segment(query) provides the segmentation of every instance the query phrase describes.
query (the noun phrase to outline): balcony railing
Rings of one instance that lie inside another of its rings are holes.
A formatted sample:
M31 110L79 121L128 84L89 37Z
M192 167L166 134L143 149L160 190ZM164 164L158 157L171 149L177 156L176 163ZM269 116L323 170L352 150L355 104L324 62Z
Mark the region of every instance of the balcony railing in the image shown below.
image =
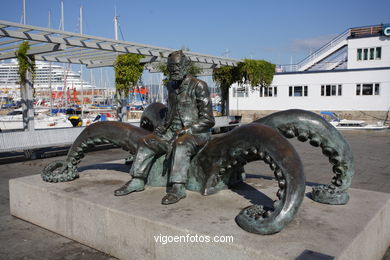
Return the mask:
M311 62L337 45L350 37L364 37L378 35L382 33L383 25L375 25L373 26L360 27L352 28L348 29L336 37L316 51L298 63L296 64L290 64L282 65L278 66L276 72L293 72L298 71L304 66Z

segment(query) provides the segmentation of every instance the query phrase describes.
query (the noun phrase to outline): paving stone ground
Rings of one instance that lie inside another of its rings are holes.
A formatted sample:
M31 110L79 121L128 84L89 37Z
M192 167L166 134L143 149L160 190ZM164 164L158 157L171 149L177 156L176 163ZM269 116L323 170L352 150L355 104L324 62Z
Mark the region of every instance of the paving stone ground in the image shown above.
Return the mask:
M54 160L63 159L64 155L54 157L32 160L24 160L21 155L14 153L5 155L0 160L0 259L108 259L113 259L112 257L54 233L11 216L9 210L9 196L8 183L9 179L36 174L48 163ZM344 135L352 147L356 164L356 174L353 180L352 187L362 189L390 193L390 131L344 131ZM327 159L321 153L320 149L312 147L307 143L291 140L301 157L305 168L307 184L328 183L333 175ZM128 154L118 148L89 152L81 164L81 169L92 168L103 168L102 163L125 158ZM272 173L263 162L254 162L245 166L246 173L257 174L267 177L273 177ZM64 154L61 150L50 149L49 155ZM128 171L128 166L113 166L124 172ZM390 247L384 256L382 260L390 260Z

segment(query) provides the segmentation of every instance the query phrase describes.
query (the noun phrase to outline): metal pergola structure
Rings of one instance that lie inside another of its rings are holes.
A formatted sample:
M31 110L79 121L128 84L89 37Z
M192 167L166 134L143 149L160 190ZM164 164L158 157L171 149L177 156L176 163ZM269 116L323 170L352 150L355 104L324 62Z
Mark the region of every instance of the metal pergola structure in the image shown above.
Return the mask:
M121 54L130 53L141 54L145 57L141 62L145 64L145 68L152 72L157 72L157 65L161 62L165 62L168 56L174 49L160 47L93 36L62 31L4 21L0 20L0 60L12 59L16 57L16 52L23 41L28 41L30 46L27 55L34 55L35 59L41 61L67 63L86 65L87 68L110 67L114 66L117 56ZM23 150L27 152L43 147L59 145L68 145L72 143L79 134L78 129L60 129L34 130L33 121L34 116L30 107L32 103L28 101L32 96L31 88L27 87L29 91L26 95L26 100L28 114L22 118L27 124L25 131L17 132L0 133L0 152L19 150ZM213 68L224 66L235 66L240 60L222 57L213 56L190 52L184 52L195 65L203 69L202 75L211 75ZM69 138L64 138L64 135L69 135Z
M176 49L165 48L130 42L114 40L106 38L51 29L21 24L0 20L0 60L16 58L15 52L22 41L28 41L30 45L27 55L34 55L36 60L52 62L83 64L88 68L107 67L113 66L118 55L126 53L144 54L145 58L142 61L151 72L155 72L158 63L165 61L169 54ZM191 52L184 52L198 67L203 68L203 75L211 75L212 69L223 66L235 66L240 60L223 57L214 56Z

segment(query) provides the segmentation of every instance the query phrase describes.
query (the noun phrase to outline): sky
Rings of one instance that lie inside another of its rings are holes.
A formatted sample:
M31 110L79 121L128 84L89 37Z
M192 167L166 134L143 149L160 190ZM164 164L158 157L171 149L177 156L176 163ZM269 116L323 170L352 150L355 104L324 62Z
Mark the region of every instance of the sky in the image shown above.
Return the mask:
M276 1L262 0L199 0L195 1L179 0L64 0L65 31L79 32L79 8L83 5L83 32L86 34L114 39L114 25L113 20L115 13L119 16L120 31L119 39L127 41L169 48L179 49L183 47L188 48L192 51L217 56L226 56L239 59L249 58L258 59L263 59L276 64L295 64L326 43L349 28L386 23L390 23L390 0L321 0L280 0ZM60 29L61 0L26 0L27 24L44 27L49 27L48 14L51 13L51 28ZM23 0L0 0L0 20L15 22L21 22Z

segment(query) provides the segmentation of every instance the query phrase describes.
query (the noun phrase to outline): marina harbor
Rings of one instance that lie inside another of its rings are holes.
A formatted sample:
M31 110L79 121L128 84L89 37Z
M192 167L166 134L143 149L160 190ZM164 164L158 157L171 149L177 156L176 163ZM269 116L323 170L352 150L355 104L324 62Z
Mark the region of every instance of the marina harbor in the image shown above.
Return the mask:
M218 2L148 1L17 0L1 2L0 15L0 259L131 260L135 259L290 260L390 260L390 76L390 23L388 13L390 2L379 1L347 3L279 1Z

